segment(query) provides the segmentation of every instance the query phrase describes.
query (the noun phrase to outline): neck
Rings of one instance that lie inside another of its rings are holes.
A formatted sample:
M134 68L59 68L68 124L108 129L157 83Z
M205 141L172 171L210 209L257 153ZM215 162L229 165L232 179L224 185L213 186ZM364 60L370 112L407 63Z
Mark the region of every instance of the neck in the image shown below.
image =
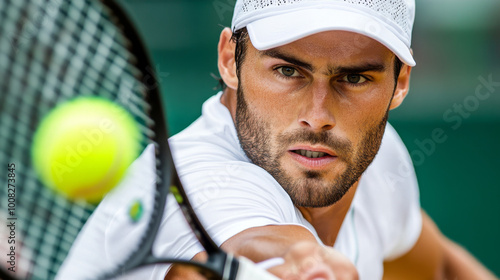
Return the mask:
M231 115L234 123L236 124L235 115L236 117L236 106L237 102L236 95L236 90L230 88L226 88L223 92L223 93L220 100L223 105L227 107L230 112Z
M329 246L333 246L343 221L350 208L352 202L358 186L359 179L342 198L336 203L330 206L318 208L298 207L298 208L304 217L315 229L323 243Z

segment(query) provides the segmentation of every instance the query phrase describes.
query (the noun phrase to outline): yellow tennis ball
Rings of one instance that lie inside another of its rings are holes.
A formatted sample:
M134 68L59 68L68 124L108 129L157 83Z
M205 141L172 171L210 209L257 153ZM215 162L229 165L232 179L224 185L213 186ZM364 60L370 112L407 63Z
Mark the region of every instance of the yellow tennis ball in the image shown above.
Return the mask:
M32 155L33 165L43 183L47 186L73 200L78 199L84 199L92 203L96 203L119 182L132 162L136 159L139 153L141 133L136 122L126 110L106 99L95 97L80 97L62 104L54 109L43 119L35 133L32 146Z

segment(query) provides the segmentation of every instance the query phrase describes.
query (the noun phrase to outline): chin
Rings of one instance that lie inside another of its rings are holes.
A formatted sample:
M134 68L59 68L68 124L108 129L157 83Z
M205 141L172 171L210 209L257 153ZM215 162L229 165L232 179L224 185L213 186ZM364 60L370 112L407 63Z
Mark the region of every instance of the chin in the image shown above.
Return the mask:
M293 184L295 186L288 185L288 190L285 188L295 206L316 208L323 207L327 207L333 205L343 198L352 185L350 186L340 185L335 182L327 182L317 178L309 178L300 180L301 183L297 182Z

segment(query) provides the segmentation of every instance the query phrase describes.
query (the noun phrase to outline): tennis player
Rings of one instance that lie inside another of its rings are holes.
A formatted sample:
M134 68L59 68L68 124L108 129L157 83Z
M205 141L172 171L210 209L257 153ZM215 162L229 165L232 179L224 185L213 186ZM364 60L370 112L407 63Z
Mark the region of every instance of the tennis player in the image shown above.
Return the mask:
M312 280L385 279L497 279L467 251L445 237L420 207L418 185L410 156L394 128L387 123L389 111L399 106L408 94L411 70L415 64L410 46L415 7L415 0L237 0L231 29L222 30L218 47L218 67L225 89L204 103L201 117L183 131L170 139L174 159L183 184L198 215L215 242L224 249L255 261L279 260L268 270L282 279ZM205 254L188 227L180 210L173 199L169 199L160 232L155 242L154 254L187 259L204 260ZM94 227L105 227L101 241L86 242L80 239L63 267L60 279L76 279L78 267L72 266L71 259L80 257L78 248L88 248L112 262L117 257L109 254L127 247L135 237L123 218L103 223L97 218L106 205L106 198L93 215ZM153 265L123 279L203 279L193 270L181 266ZM145 155L132 166L150 164Z
M409 154L397 133L387 122L389 111L399 106L409 91L411 69L415 64L410 45L415 9L415 0L258 0L237 0L231 28L222 30L218 48L218 67L225 89L205 102L201 118L171 140L177 168L208 231L224 249L257 261L281 256L285 262L269 270L283 279L497 279L467 252L441 234L431 219L420 208L418 186ZM196 279L191 270L173 266L165 279ZM203 258L203 252L196 252L191 240L178 237L179 246L185 246L184 257Z

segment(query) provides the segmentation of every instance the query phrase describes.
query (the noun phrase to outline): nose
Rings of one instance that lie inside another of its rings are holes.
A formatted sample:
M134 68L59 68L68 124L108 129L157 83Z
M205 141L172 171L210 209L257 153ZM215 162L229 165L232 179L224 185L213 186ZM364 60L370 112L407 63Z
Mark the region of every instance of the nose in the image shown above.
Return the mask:
M316 85L306 96L303 100L303 106L298 120L301 127L310 129L316 132L321 132L333 129L336 126L333 109L334 104L333 95L328 86Z

